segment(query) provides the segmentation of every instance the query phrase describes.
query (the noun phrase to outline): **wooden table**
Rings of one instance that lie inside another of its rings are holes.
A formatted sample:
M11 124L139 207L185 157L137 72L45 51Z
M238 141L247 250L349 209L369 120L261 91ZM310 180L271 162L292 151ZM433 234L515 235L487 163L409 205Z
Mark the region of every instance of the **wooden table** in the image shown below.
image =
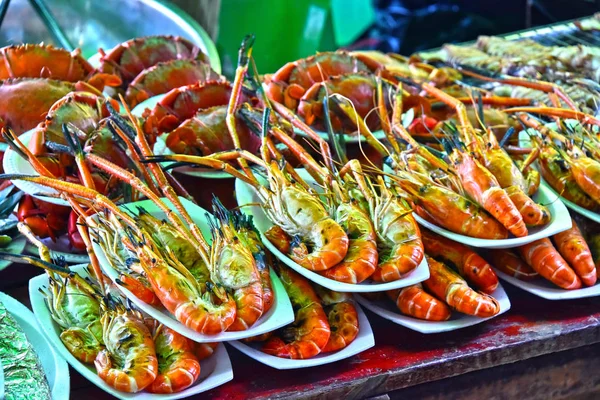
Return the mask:
M234 372L234 380L198 397L209 399L279 398L326 399L356 399L387 394L393 398L452 399L510 398L519 397L530 399L567 398L600 398L600 298L549 302L504 284L513 306L507 313L479 325L448 333L424 335L396 325L367 311L375 336L376 346L354 357L332 364L302 370L279 371L259 363L228 346ZM0 273L0 289L29 306L27 281L41 271L28 265L13 265ZM197 189L195 195L202 207L207 208L212 195L206 188L216 192L228 206L236 205L232 197L233 186L222 183L215 185L215 181L200 183L196 179L191 186ZM91 384L76 372L71 369L71 399L86 398L103 399L111 397Z
M234 370L234 380L200 396L207 399L282 398L357 399L389 393L391 397L446 398L478 399L485 398L511 398L517 395L526 398L574 398L588 394L592 397L600 394L600 333L600 298L556 302L541 299L505 284L513 308L505 314L479 325L448 333L429 335L420 334L394 324L367 311L376 339L376 346L350 359L323 366L299 370L279 371L258 363L228 346ZM0 273L0 289L29 306L27 280L40 272L30 265L13 265ZM111 397L94 386L71 369L71 395L72 399L86 398L103 399Z

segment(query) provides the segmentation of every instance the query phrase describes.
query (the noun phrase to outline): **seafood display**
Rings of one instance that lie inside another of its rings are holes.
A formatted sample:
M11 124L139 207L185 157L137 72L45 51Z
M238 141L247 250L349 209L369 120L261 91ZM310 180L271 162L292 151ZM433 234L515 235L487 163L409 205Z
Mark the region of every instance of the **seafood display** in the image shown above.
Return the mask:
M145 390L151 393L174 393L182 391L196 383L200 374L200 360L211 355L205 348L214 348L215 344L198 344L159 323L135 309L106 284L106 277L96 278L92 269L84 270L86 278L64 266L52 264L44 244L36 242L42 258L14 255L2 253L0 257L18 260L46 269L48 276L48 287L42 292L52 319L61 327L60 340L72 355L81 363L95 366L98 376L109 385L119 391L133 393ZM26 232L28 228L23 225L19 228Z
M334 292L314 284L297 273L281 264L277 264L277 271L283 283L293 305L295 316L295 320L293 324L261 336L245 339L246 342L260 342L260 350L267 354L282 358L297 359L308 359L323 353L339 351L352 343L358 334L360 328L356 308L350 296L344 293Z
M581 217L572 218L572 228L544 239L537 240L524 246L520 246L513 250L493 250L489 252L488 258L493 266L507 275L521 280L528 281L541 277L561 288L571 290L595 285L597 281L597 259L595 233L598 229L596 224Z
M40 258L0 252L0 259L40 267L48 284L41 290L64 354L91 369L102 386L125 393L182 393L203 381L201 361L215 357L220 340L242 345L285 365L280 369L308 367L299 361L348 358L369 347L354 347L371 328L358 302L381 316L379 305L406 321L399 324L423 333L443 332L479 323L509 310L510 302L498 279L514 279L565 293L595 295L600 257L600 223L565 210L563 199L596 215L600 209L600 120L596 116L599 50L588 46L543 46L532 40L513 41L483 36L472 46L447 45L441 50L444 60L366 51L330 51L289 62L273 74L259 75L252 56L254 36L244 37L232 80L213 70L207 55L185 38L164 35L132 39L100 53L97 69L75 52L42 45L9 46L0 51L0 130L12 156L28 163L28 172L13 169L0 176L0 231L0 248L16 236L15 228L36 247ZM200 168L235 178L236 192L223 197L196 176L197 187L185 186L176 179L181 167ZM70 253L86 252L90 265L79 274L46 246L66 235ZM14 361L36 365L20 387L34 398L50 398L33 351L26 359ZM0 330L8 326L9 345L24 343L0 303ZM200 188L213 196L201 209L193 197ZM287 306L287 320L274 310ZM1 351L27 351L0 344ZM239 207L225 207L235 197Z
M528 98L549 106L554 105L543 93L540 88L532 84L514 87L510 85L512 80L520 80L524 82L531 80L547 81L554 84L570 98L577 107L584 111L593 113L598 97L595 86L598 82L597 67L600 60L600 53L596 47L579 45L567 46L546 46L529 39L514 41L504 39L499 37L481 36L473 46L445 45L441 51L443 58L466 74L494 74L502 85L493 89L498 95L522 98ZM570 106L569 101L562 101L563 105Z

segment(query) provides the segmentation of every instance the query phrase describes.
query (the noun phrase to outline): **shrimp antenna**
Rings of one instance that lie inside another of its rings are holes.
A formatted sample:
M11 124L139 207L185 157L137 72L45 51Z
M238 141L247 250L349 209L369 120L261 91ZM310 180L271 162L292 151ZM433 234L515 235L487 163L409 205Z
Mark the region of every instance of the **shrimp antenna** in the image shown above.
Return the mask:
M342 132L338 135L334 132L333 127L331 120L330 110L329 103L329 96L326 94L323 98L322 102L323 104L324 120L328 135L328 140L333 147L337 158L339 162L344 164L348 162L345 141Z
M515 132L516 131L514 127L510 127L506 132L500 141L499 144L500 147L504 147L507 142Z

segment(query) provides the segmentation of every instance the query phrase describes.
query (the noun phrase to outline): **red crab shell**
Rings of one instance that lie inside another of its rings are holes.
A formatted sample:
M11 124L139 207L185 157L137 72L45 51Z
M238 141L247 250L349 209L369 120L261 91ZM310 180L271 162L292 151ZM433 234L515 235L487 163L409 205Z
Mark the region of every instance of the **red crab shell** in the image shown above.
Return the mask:
M85 90L91 86L100 91L106 86L118 86L121 82L118 77L108 74L98 74L89 62L81 56L79 48L71 52L50 45L34 44L26 44L17 46L11 45L0 49L0 79L17 78L48 78L70 82L77 82L78 89Z
M102 97L97 96L91 93L83 92L73 92L68 94L53 104L44 120L36 131L29 145L30 150L36 155L44 154L46 152L45 143L49 141L55 142L61 144L66 144L62 130L62 125L66 123L71 123L81 130L85 136L78 139L83 142L96 129L101 119L109 115L106 105L106 100ZM118 104L113 100L111 100L112 104L115 109L119 109Z
M75 90L75 85L69 82L40 78L20 78L16 79L6 79L0 83L0 129L5 126L9 127L18 135L30 130L43 121L50 107L57 101L69 93Z
M125 89L131 81L144 70L162 62L179 59L199 60L209 62L208 56L203 53L200 49L191 42L186 39L180 37L166 36L152 36L136 38L120 44L107 53L100 49L101 56L100 60L101 64L100 71L104 73L113 74L120 76L123 82L122 88Z
M350 100L357 112L362 118L366 118L367 124L372 131L380 128L380 124L379 115L372 111L377 107L376 100L377 83L375 76L362 73L354 73L352 74L346 74L330 78L324 82L316 83L310 88L306 92L300 101L298 108L298 115L305 119L307 124L315 126L320 129L324 129L322 101L326 95L338 94ZM348 119L345 116L341 118L332 113L331 117L334 130L338 130L343 127L345 131L350 132L356 131L356 124L350 121L342 122ZM392 87L388 82L384 81L384 90ZM386 93L383 98L389 98ZM391 107L387 110L391 113Z
M135 78L129 86L126 92L126 100L130 107L134 107L143 101L153 96L166 93L175 88L198 83L223 79L220 75L211 69L210 65L202 61L184 59L182 60L173 60L159 63L154 66L144 70Z
M209 81L207 82L180 87L172 90L155 106L153 110L144 114L146 120L144 126L145 132L151 136L150 140L153 141L156 135L162 133L171 131L176 128L185 120L194 116L198 110L205 109L216 106L228 105L232 90L231 83L224 81ZM249 101L249 97L242 93L240 103Z

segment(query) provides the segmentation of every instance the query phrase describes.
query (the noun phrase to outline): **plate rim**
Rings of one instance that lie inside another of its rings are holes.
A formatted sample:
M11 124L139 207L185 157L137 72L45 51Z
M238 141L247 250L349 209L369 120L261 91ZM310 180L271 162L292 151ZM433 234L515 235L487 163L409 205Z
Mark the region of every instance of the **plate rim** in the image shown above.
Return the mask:
M450 321L427 321L405 315L398 311L397 313L383 308L379 303L383 301L393 303L389 299L378 301L372 301L364 297L359 294L355 294L356 301L373 313L395 324L414 331L424 334L434 334L454 331L478 325L503 314L511 310L512 304L508 295L502 284L499 281L498 286L494 292L497 296L494 296L501 306L499 313L493 316L485 318L481 318L465 314L452 310L452 313L461 316L458 318L468 322L458 326L452 326ZM395 319L391 314L396 314L408 322L403 323Z
M267 314L271 313L266 322L271 318L282 318L280 321L267 328L259 329L265 322L242 331L227 331L212 335L201 334L190 329L176 319L166 310L162 310L143 302L127 289L116 282L118 275L109 265L101 248L94 242L93 247L101 267L122 294L133 302L136 306L156 320L177 331L181 334L199 343L231 341L261 334L274 330L293 322L294 318L292 306L288 296L279 277L270 268L270 273L275 300L274 304ZM138 205L144 207L148 210L150 206L157 207L152 200L147 199L119 206L134 208ZM209 212L184 198L180 198L186 210L190 211L195 208L197 212L204 214ZM166 204L172 206L171 201L161 198ZM87 218L93 218L93 215Z
M282 262L311 281L327 288L331 290L354 293L361 292L377 292L401 288L419 283L429 278L429 269L425 256L419 265L404 278L391 282L367 284L364 283L352 284L336 281L322 276L299 265L286 255L280 252L266 237L259 227L256 226L259 231L261 239L264 245ZM235 190L236 200L240 210L248 215L252 215L256 222L258 215L249 209L256 210L258 207L258 212L264 214L260 207L253 205L247 207L248 202L244 198L244 193L252 196L255 190L246 183L236 178L235 185ZM411 275L416 278L410 279Z
M237 350L256 361L275 369L281 370L285 370L307 368L329 364L355 356L367 350L375 345L375 339L371 324L360 304L353 300L359 319L359 336L360 334L360 329L364 329L362 340L355 345L356 349L349 350L347 355L340 357L339 355L346 349L350 348L356 341L356 338L349 346L344 349L339 350L323 357L319 357L321 354L309 359L303 359L297 360L281 358L263 353L259 350L239 341L232 341L227 343Z
M41 274L30 278L28 288L34 316L43 334L54 351L59 353L61 360L69 365L91 383L108 393L120 399L146 399L150 400L157 399L179 399L191 395L199 394L205 392L232 380L233 378L233 370L230 357L223 343L220 342L211 358L219 354L219 358L215 360L216 365L211 375L218 371L220 373L224 373L223 377L209 387L199 392L182 394L185 390L181 392L167 395L161 394L153 394L148 392L128 393L118 391L107 384L92 371L93 367L85 365L73 356L64 345L59 346L55 344L61 340L52 331L53 327L42 323L40 319L47 319L52 322L52 326L57 324L52 318L43 299L39 300L40 295L38 289L44 285L43 281L47 274ZM86 264L80 264L70 267L77 271L88 265ZM38 313L42 312L41 307L46 307L43 311L43 315L38 316ZM218 367L220 363L223 363L222 369ZM200 382L191 387L202 384Z

